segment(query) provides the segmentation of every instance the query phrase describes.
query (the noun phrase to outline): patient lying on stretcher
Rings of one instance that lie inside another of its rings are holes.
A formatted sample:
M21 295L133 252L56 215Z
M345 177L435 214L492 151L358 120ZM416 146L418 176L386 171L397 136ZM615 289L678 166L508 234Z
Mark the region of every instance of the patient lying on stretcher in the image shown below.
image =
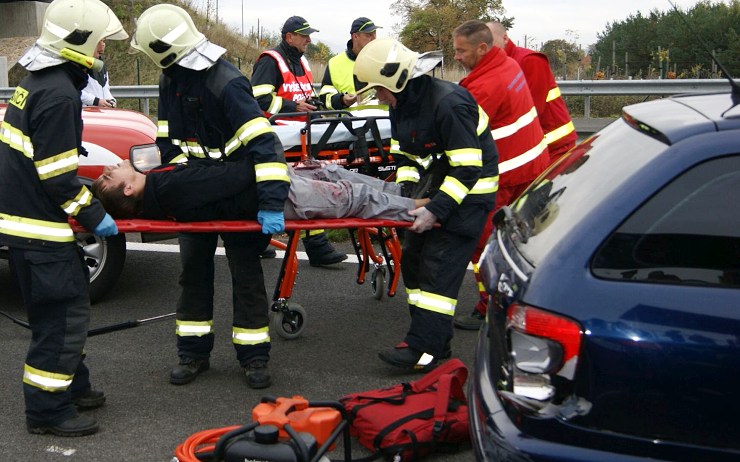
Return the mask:
M92 185L93 194L99 198L107 212L116 218L170 219L183 222L221 220L255 220L257 215L257 192L254 169L247 161L235 162L192 161L188 163L160 166L144 174L134 169L129 160L105 168L103 173ZM354 217L359 218L377 218L398 221L415 221L408 212L426 204L429 199L414 199L402 197L399 185L348 171L334 164L318 163L307 168L295 169L288 167L291 183L284 213L287 220Z

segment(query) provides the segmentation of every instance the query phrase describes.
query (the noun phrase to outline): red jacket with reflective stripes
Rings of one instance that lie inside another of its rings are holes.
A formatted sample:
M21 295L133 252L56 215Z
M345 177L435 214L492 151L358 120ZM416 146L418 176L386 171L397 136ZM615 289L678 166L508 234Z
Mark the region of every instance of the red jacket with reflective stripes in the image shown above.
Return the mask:
M460 85L468 89L489 117L490 129L499 152L498 164L500 177L499 186L504 187L529 183L549 165L549 156L547 147L534 104L521 68L514 60L508 57L502 49L494 47L483 57L469 75L462 80Z
M560 93L546 55L526 48L516 46L512 41L507 41L505 49L507 54L515 60L523 70L543 128L548 143L551 159L554 160L574 146L577 140L577 135L566 105Z

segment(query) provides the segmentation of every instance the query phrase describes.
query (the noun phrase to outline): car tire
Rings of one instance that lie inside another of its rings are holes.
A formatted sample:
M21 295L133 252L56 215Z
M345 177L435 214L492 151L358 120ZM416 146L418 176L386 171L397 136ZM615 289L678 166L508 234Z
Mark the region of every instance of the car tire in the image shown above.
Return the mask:
M85 262L90 272L90 303L95 303L103 299L110 291L116 283L123 269L126 255L126 242L125 233L105 238L102 238L91 233L76 233L75 235L78 245L82 248Z

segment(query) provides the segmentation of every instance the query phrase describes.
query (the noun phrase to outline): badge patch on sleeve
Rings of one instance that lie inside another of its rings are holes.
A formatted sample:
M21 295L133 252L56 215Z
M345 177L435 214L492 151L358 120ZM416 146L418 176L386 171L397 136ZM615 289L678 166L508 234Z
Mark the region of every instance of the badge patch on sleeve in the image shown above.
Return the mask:
M23 110L28 96L28 91L18 86L15 91L9 102L13 105L22 110Z

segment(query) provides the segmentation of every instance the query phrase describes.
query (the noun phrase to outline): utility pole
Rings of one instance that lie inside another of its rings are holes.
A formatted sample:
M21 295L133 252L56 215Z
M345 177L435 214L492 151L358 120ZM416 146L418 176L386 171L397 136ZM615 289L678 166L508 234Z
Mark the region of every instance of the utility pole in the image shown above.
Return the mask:
M616 57L616 43L614 39L612 42L612 70L611 74L616 75L617 70Z
M629 64L628 51L626 51L625 54L625 77L628 78L629 78Z

